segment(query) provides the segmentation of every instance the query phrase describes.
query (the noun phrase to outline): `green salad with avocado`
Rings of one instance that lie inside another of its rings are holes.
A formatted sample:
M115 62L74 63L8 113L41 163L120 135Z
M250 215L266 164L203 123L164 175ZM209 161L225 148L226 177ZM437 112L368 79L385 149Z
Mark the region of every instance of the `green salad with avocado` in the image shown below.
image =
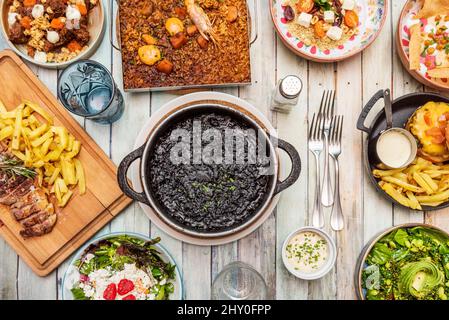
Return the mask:
M449 237L436 230L423 227L414 227L410 228L401 228L394 231L385 236L374 245L366 259L366 265L362 273L362 286L366 291L366 300L447 300L449 296Z

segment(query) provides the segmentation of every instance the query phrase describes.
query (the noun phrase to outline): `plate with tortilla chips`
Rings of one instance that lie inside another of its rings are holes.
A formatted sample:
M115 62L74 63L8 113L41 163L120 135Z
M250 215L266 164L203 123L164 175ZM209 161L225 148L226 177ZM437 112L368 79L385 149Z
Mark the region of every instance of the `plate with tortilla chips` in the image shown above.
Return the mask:
M404 66L414 78L425 85L442 90L449 90L449 0L409 0L405 5L401 14L399 21L397 36L398 53Z

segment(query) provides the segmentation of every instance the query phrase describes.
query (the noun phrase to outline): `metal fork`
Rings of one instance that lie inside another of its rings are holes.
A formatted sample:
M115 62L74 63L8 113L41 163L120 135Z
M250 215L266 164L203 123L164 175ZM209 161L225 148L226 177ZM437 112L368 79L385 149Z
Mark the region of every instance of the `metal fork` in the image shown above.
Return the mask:
M316 167L316 185L314 201L314 205L312 213L312 225L315 227L320 228L324 227L324 216L323 211L320 200L321 196L320 175L320 163L319 159L324 147L323 135L323 131L324 119L320 115L314 114L312 120L310 127L308 141L309 150L313 153L315 157Z
M342 152L341 143L342 139L343 123L344 119L343 116L335 116L332 120L332 131L330 136L329 153L332 158L333 158L335 166L335 180L334 203L331 215L331 226L333 230L338 231L344 229L344 219L342 209L340 196L339 175L339 163L338 158Z
M329 138L331 126L331 121L334 115L335 111L335 90L328 90L323 93L319 111L319 115L324 119L324 127L323 131L324 135L324 147L325 157L324 166L323 187L321 197L321 203L326 207L331 207L334 201L332 191L331 181L330 177L329 158Z

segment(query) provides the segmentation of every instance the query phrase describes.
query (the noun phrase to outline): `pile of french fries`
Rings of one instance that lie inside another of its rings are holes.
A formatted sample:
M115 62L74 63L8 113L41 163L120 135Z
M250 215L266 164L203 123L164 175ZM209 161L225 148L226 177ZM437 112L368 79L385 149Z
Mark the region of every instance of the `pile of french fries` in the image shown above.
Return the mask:
M435 164L422 158L417 157L411 165L403 169L381 170L373 169L373 175L380 180L379 185L387 194L402 205L418 210L422 210L422 206L437 206L449 200L449 164Z
M86 190L86 182L82 163L76 158L81 148L81 143L63 127L54 125L53 119L41 106L29 101L25 101L12 111L8 111L0 100L0 141L6 144L12 154L23 162L25 167L34 169L37 175L38 184L48 192L54 194L58 202L58 207L65 207L73 194L73 189L78 186L80 194L84 194Z

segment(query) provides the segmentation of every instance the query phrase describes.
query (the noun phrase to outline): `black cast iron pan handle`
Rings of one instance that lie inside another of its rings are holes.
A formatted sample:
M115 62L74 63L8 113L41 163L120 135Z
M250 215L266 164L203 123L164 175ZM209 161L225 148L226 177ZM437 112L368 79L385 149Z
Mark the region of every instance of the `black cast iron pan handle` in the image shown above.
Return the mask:
M386 106L385 110L386 114L387 121L392 118L391 111L391 98L390 89L384 90L379 90L368 102L363 108L361 113L357 122L357 129L365 132L369 134L371 130L365 126L365 121L369 113L376 103L382 98L384 98ZM388 123L386 127L390 126L390 129L392 124Z
M274 193L275 195L283 191L293 185L298 179L300 175L301 171L301 160L299 155L297 151L294 146L283 140L272 137L271 138L272 143L279 148L285 151L290 158L292 163L292 167L291 171L289 175L286 179L282 181L278 181Z
M132 152L123 159L118 168L118 172L117 177L119 186L124 193L126 195L131 198L147 205L151 205L150 204L144 192L140 193L137 192L131 187L127 178L127 173L131 164L138 159L142 158L143 153L146 145L144 145Z

